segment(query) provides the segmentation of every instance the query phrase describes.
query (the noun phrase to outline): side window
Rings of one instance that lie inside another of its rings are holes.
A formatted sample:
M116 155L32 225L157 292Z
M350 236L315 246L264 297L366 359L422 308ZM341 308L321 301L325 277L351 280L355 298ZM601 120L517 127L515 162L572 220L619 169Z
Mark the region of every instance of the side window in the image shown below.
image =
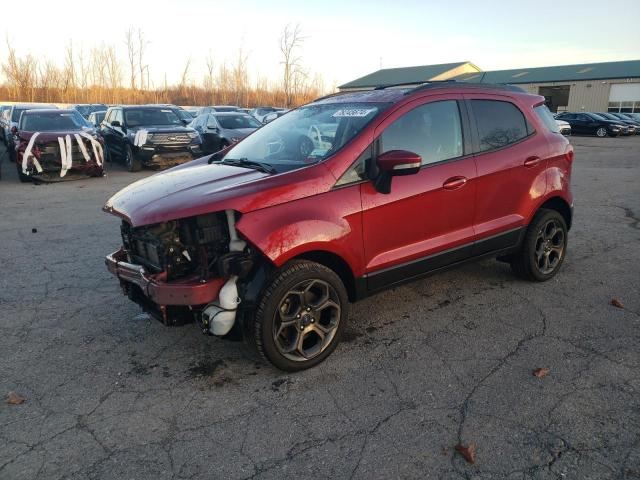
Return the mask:
M586 121L591 121L591 119L587 116L583 114L579 114L576 116L577 120Z
M349 184L359 182L367 179L367 168L372 157L372 146L370 145L346 171L338 180L335 185L336 186L348 185Z
M113 116L113 110L108 110L105 116L105 120L104 118L105 123L110 124Z
M528 136L528 132L527 123L524 114L513 104L507 101L485 100L471 100L471 105L476 121L479 137L480 147L480 151L486 151L504 147L516 142Z
M214 116L210 114L207 116L206 126L212 128L216 128L217 126L217 122Z
M121 125L125 125L123 123L123 115L122 110L118 109L116 110L115 110L112 116L112 120L120 122Z
M453 100L447 100L429 103L419 106L401 116L385 129L379 138L379 154L392 150L406 150L421 155L423 165L439 162L445 160L462 156L463 152L463 141L460 116L457 101Z
M533 108L535 112L538 117L551 132L558 133L560 132L559 128L553 116L549 110L546 105L543 104Z

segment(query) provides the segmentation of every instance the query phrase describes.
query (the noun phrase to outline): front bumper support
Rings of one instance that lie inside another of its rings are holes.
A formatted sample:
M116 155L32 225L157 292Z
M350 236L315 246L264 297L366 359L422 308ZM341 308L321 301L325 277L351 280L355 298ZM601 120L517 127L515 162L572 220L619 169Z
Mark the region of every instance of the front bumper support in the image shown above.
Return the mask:
M105 257L105 263L109 271L117 277L122 282L126 282L138 286L145 296L160 307L171 306L194 306L207 304L218 298L219 292L227 279L217 278L204 281L199 281L197 277L187 278L171 282L167 282L164 274L149 274L143 266L128 262L126 252L123 248Z

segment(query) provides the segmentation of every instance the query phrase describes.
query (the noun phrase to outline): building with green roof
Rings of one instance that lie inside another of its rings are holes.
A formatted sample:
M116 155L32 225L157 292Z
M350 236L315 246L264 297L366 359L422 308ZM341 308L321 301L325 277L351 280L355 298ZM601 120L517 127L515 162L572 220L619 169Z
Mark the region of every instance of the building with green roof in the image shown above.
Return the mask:
M470 62L387 69L380 70L340 86L340 90L366 89L397 84L417 84L437 80L451 80L475 83L498 83L515 84L532 93L543 95L551 111L589 111L640 112L640 60L623 61L488 71L483 71Z

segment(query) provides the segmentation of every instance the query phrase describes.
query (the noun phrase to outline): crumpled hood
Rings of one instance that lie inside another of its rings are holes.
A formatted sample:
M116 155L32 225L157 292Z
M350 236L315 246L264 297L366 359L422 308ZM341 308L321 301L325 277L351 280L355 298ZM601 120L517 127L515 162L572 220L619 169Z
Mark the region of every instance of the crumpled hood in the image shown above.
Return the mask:
M79 130L49 131L45 132L39 132L37 139L35 141L36 143L40 143L57 142L59 137L66 137L66 135L70 135L74 139L73 134L79 134L83 132L92 136L96 139L95 130L91 129L81 129ZM36 132L21 131L19 134L20 139L27 143Z
M133 183L112 196L103 207L104 211L120 216L126 220L133 226L149 225L166 221L230 209L244 213L323 192L331 188L335 180L322 164L291 172L273 175L250 169L214 163L208 164L209 157L203 157L148 177Z

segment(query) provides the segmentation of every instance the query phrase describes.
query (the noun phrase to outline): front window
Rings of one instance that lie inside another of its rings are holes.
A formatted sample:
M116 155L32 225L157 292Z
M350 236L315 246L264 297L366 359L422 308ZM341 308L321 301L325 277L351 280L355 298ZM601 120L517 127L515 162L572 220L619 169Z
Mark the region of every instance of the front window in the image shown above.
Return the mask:
M23 112L27 110L28 109L22 108L15 108L12 113L11 120L13 122L18 122L22 113Z
M253 118L246 115L214 115L217 121L223 129L233 129L254 128L258 128L262 125Z
M55 131L80 130L84 128L90 128L91 126L78 111L74 111L68 112L33 112L25 113L21 118L19 130L32 132Z
M237 160L244 159L271 165L278 171L287 171L320 162L336 152L361 132L364 127L382 111L387 108L389 104L373 103L337 103L333 104L313 104L296 109L264 126L238 144L225 155L224 160Z
M146 108L137 109L127 109L124 114L126 123L127 126L131 127L153 125L174 125L178 126L182 124L178 116L170 109L152 109Z

